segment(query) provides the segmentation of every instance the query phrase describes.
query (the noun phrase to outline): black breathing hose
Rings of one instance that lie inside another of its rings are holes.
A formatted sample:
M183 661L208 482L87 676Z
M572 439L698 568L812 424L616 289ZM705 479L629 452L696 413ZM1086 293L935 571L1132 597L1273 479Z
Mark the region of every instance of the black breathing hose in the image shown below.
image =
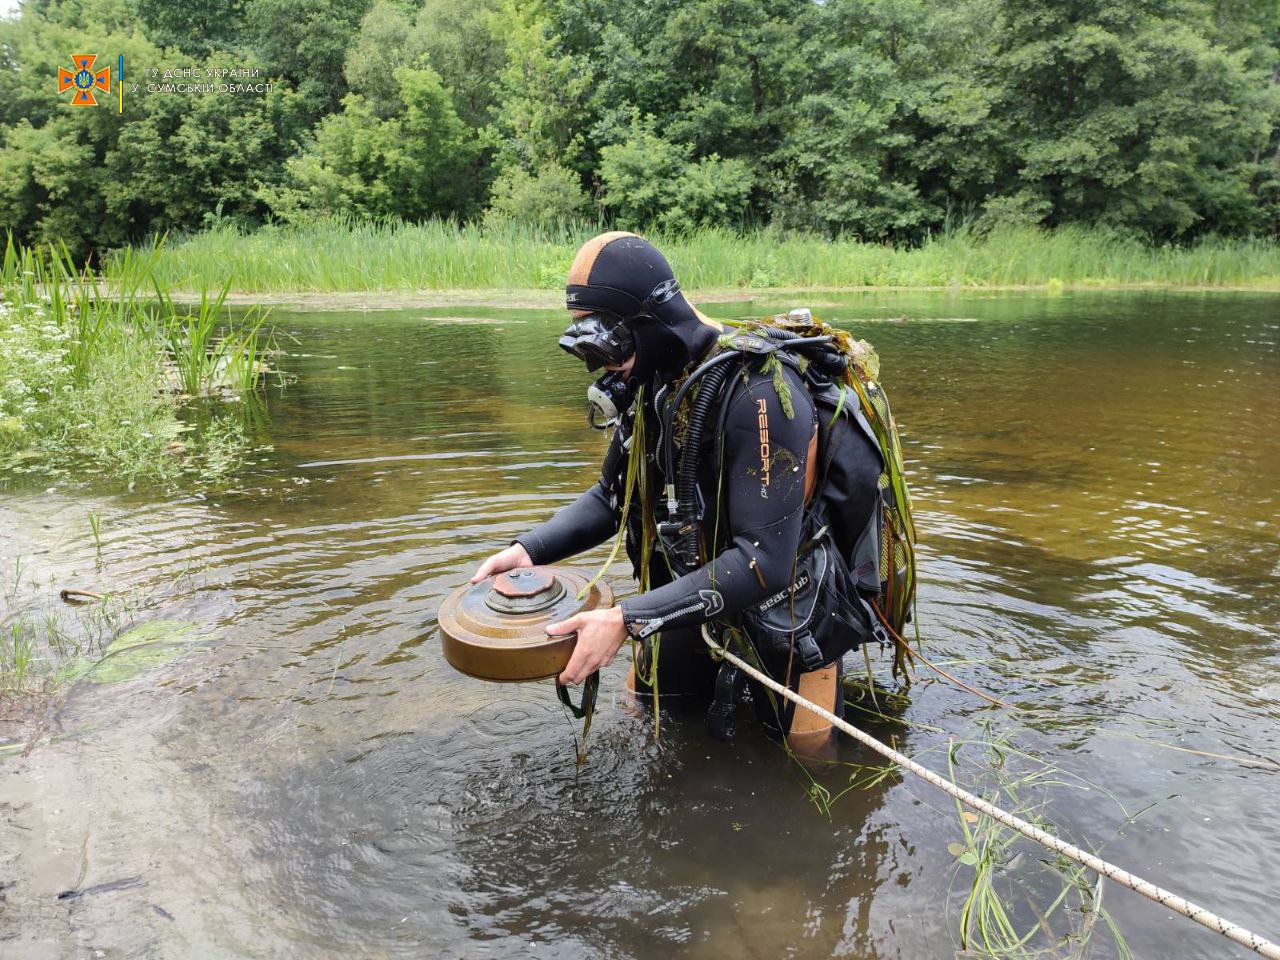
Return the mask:
M713 357L694 370L677 391L671 402L666 405L663 416L664 459L668 483L675 474L674 451L674 442L672 438L672 421L675 413L694 384L712 369L732 359L736 356L742 356L736 351L728 350Z
M789 348L801 347L800 352L816 367L817 372L830 379L834 379L842 375L848 368L848 356L838 348L828 349L802 349L810 346L817 347L831 344L834 338L830 335L806 337L783 329L766 327L759 330L766 338L787 344Z
M695 369L677 391L670 404L666 406L663 419L664 459L667 478L676 475L672 434L672 420L688 392L701 379L729 359L742 354L734 350L728 350L713 357ZM804 337L789 331L767 327L758 329L767 339L786 344L788 348L829 345L833 339L830 335ZM848 358L838 350L815 351L808 349L805 353L824 375L837 376L847 368ZM686 435L686 448L692 453L700 448L702 422L705 418L705 413L695 434L691 414L690 430ZM710 388L702 391L699 397L716 395L724 380L722 375Z
M695 520L697 508L696 498L697 466L699 461L705 424L712 407L719 399L720 391L728 375L728 367L720 365L706 372L703 378L702 386L690 412L686 440L686 454L682 458L679 466L676 489L678 506L676 519L683 522Z

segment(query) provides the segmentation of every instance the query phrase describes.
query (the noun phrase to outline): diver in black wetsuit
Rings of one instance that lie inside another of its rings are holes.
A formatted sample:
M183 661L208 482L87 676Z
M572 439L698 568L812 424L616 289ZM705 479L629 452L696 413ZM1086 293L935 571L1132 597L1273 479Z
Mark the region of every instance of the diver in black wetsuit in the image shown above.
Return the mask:
M698 489L705 504L703 534L710 561L678 577L657 554L649 565L650 588L608 609L583 613L547 628L549 633L579 632L573 656L559 680L577 684L611 661L629 636L641 641L645 652L657 633L659 692L711 699L719 666L709 655L698 628L709 621L725 622L791 585L801 541L806 494L812 487L817 435L815 411L801 374L783 363L790 409L785 409L772 375L744 366L732 375L716 424L716 452L698 467ZM667 476L657 446L662 421L654 400L713 351L723 330L720 324L702 315L685 299L665 258L650 243L631 233L613 232L592 239L578 251L567 282L567 305L574 319L560 344L595 370L603 367L624 377L628 399L645 384L643 408L633 412L644 421L650 483L648 502L661 513ZM600 480L579 498L481 564L472 582L515 567L550 564L599 545L618 533L628 457L622 449L623 430L616 430ZM773 662L763 663L772 674L833 711L839 712L839 661L805 673L791 657ZM776 723L800 746L826 741L829 729L806 713L774 708ZM638 574L643 521L634 502L627 521L627 548ZM629 686L641 695L651 692L633 665Z

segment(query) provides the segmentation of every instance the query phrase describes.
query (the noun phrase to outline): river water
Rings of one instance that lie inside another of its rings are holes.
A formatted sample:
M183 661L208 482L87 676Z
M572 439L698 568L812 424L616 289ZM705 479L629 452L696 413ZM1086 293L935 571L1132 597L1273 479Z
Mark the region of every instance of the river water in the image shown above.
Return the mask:
M667 717L658 739L621 693L625 656L606 671L586 765L576 765L574 731L548 683L494 686L457 675L442 658L432 613L482 558L593 482L604 440L584 426L585 375L553 345L562 317L554 311L451 309L275 314L293 383L270 396L269 450L228 490L172 496L31 490L0 499L1 562L46 585L127 591L147 599L139 617L190 620L201 638L174 659L118 684L78 684L31 755L0 757L0 957L761 957L950 958L959 950L958 917L973 871L946 849L962 835L957 811L927 784L891 779L844 793L824 816L809 799L811 778L835 795L872 755L846 746L842 764L802 768L743 717L733 744L709 741L698 718ZM871 728L942 771L948 743L996 732L1061 772L1022 798L1066 836L1265 935L1280 936L1280 442L1280 297L1239 294L1079 292L1056 297L1016 293L806 295L805 299L707 304L714 316L747 316L803 303L876 344L903 433L920 534L919 620L929 654L969 682L1033 711L1014 715L922 673L898 722ZM1137 958L1240 956L1235 946L1114 885L1103 900ZM1000 879L1015 917L1025 927L1055 894L1030 844ZM976 746L960 748L956 777L987 790L999 774ZM102 515L101 550L88 534L88 512ZM1087 955L1116 954L1102 933Z

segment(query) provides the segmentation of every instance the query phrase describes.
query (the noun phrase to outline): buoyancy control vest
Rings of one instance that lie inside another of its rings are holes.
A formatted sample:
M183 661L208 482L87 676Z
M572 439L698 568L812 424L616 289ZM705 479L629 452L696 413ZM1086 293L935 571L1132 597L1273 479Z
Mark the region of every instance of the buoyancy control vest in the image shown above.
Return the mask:
M717 547L709 541L696 484L697 467L711 413L724 406L733 355L758 364L785 363L799 371L818 413L817 462L791 583L743 612L741 626L762 654L789 653L808 671L829 663L872 637L895 648L895 673L906 656L901 634L911 615L915 592L914 530L898 432L885 391L878 381L878 359L869 345L816 320L805 310L740 325L719 339L714 351L670 397L662 427L662 456L667 463L666 520L656 527L666 553L691 568ZM673 420L685 399L691 396L679 458L675 454Z

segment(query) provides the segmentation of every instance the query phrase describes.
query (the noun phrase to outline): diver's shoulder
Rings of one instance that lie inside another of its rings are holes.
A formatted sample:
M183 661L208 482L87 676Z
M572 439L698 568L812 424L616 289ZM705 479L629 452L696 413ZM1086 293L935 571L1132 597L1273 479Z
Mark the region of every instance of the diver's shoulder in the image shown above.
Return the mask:
M756 417L760 400L777 396L776 369L772 364L753 363L733 372L725 396L728 418L738 415ZM811 417L814 409L811 393L803 374L790 363L780 362L781 372L792 408L797 414L804 410Z

